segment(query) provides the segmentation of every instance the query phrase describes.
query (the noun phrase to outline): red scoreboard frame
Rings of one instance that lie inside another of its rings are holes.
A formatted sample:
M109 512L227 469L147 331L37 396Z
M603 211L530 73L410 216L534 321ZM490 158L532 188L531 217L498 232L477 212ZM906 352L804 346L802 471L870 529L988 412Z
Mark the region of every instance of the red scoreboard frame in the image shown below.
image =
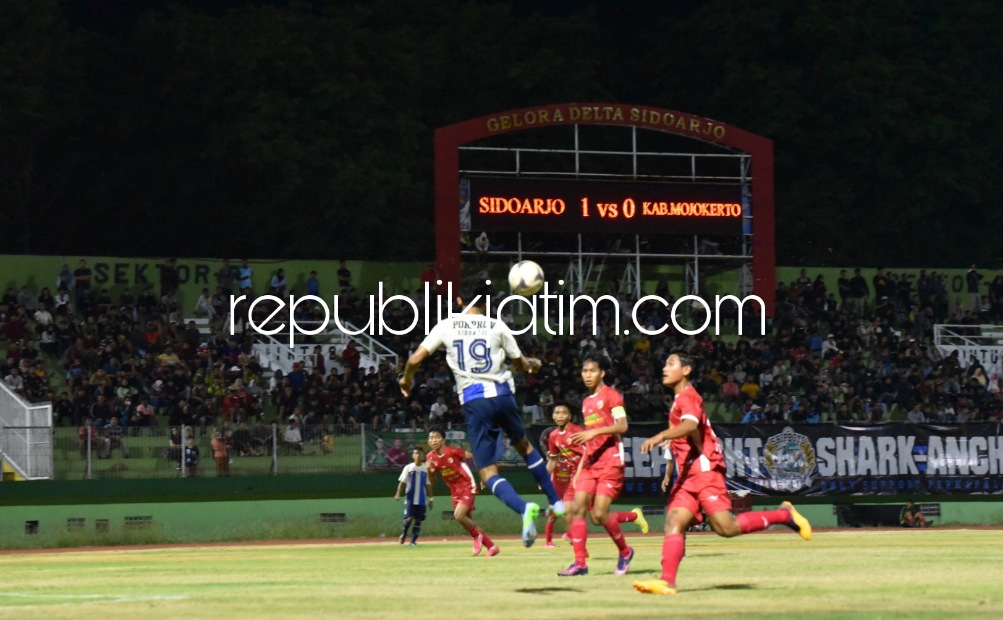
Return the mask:
M435 160L436 263L443 280L460 281L460 240L459 217L460 188L459 147L475 141L498 135L544 127L581 124L624 126L676 134L750 155L751 175L753 292L767 303L767 314L772 316L772 302L775 286L775 255L773 149L772 140L715 120L672 110L638 105L602 103L567 103L512 110L472 119L437 129L434 136ZM615 204L617 217L604 218L627 231L669 234L720 234L714 231L741 233L741 217L735 217L734 207L740 204L739 185L710 186L698 183L664 184L622 181L605 185L612 193L597 195L597 181L508 178L496 179L494 188L486 186L489 177L470 176L472 185L486 190L470 200L473 230L545 230L562 218L538 214L546 209L546 199L562 199L570 227L556 228L563 231L590 230L601 205L607 215ZM486 205L486 213L477 213L483 196L500 200ZM625 218L624 204L634 214ZM581 198L589 200L583 212ZM558 203L551 202L551 214ZM501 213L488 213L493 208Z

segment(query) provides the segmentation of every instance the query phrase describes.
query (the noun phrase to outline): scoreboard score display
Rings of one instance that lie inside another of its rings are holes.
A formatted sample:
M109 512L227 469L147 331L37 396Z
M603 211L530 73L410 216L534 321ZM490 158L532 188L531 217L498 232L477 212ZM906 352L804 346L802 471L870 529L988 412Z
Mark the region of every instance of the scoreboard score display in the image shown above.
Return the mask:
M742 187L738 184L674 183L469 176L471 229L491 231L534 231L576 233L684 234L739 235L743 229Z

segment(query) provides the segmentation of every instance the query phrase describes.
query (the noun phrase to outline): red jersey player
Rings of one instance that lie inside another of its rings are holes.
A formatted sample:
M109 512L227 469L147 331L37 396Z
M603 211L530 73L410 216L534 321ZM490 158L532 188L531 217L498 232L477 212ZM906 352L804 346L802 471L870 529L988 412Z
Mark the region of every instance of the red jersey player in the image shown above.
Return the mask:
M606 357L591 351L583 357L581 375L588 394L582 404L585 429L571 435L572 442L584 448L573 483L575 492L571 523L571 536L576 561L563 571L558 576L578 576L588 574L586 542L588 530L587 513L593 524L602 525L618 547L619 555L615 575L624 575L635 552L626 543L620 524L621 518L625 521L638 521L644 531L647 526L639 509L628 513L609 513L611 502L618 497L623 485L624 469L623 447L621 437L628 427L622 396L616 389L604 383L607 364Z
M473 555L479 555L484 546L488 547L488 557L499 554L499 548L480 530L469 516L474 510L475 497L477 492L477 485L466 461L473 458L472 454L459 448L445 445L444 433L438 429L431 429L428 436L428 444L431 449L426 458L429 482L433 481L436 471L449 488L454 509L454 519L464 527L473 539Z
M572 479L577 470L579 461L584 450L582 446L574 443L571 438L573 434L583 430L580 426L570 422L572 415L570 409L565 403L555 405L552 416L557 428L550 433L547 443L548 462L547 467L556 491L566 505L572 505L574 497L574 487ZM553 548L553 531L557 516L549 513L545 529L546 541L546 548Z
M672 486L666 512L665 529L662 552L662 579L633 582L634 588L643 593L676 595L676 574L685 550L685 533L693 518L703 509L712 528L719 536L730 537L761 530L775 524L787 525L807 541L812 537L811 524L788 502L783 502L779 510L747 512L735 516L730 512L731 502L726 486L726 469L721 447L704 410L702 399L690 382L695 362L688 354L674 353L668 357L663 370L663 384L674 391L675 397L669 415L669 429L645 441L640 449L646 453L668 440L672 460L678 472L676 483Z
M574 477L577 472L579 463L585 447L572 441L573 435L585 429L571 422L572 414L567 404L559 403L554 408L552 416L557 428L552 430L547 438L548 454L548 469L552 474L552 480L558 494L568 506L572 505L575 495ZM643 534L648 532L648 524L639 507L631 511L613 513L619 523L634 522L640 527ZM553 531L557 516L551 513L548 517L545 531L546 539L546 548L554 548L553 539ZM565 533L564 538L570 538L570 533Z

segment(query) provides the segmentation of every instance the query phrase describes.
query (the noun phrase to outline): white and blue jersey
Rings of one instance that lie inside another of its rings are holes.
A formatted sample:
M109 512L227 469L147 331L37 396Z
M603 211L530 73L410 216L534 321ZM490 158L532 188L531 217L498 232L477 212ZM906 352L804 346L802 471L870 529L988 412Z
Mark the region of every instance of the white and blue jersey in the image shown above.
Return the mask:
M427 499L426 491L429 480L427 465L417 465L410 463L403 468L398 481L405 483L405 503L404 512L405 516L414 516L420 520L424 519Z
M446 347L447 363L454 375L459 399L462 404L481 398L492 398L514 394L514 385L511 373L505 365L506 358L520 358L522 354L510 329L500 319L478 314L459 314L445 319L438 323L421 343L421 347L432 354L441 347Z
M447 363L454 374L457 392L464 411L470 448L478 467L485 467L499 461L503 453L502 433L508 436L512 444L518 444L526 436L521 415L516 402L512 374L505 364L506 358L521 358L522 354L510 329L502 320L479 314L458 314L438 322L420 346L432 354L441 346L446 348Z

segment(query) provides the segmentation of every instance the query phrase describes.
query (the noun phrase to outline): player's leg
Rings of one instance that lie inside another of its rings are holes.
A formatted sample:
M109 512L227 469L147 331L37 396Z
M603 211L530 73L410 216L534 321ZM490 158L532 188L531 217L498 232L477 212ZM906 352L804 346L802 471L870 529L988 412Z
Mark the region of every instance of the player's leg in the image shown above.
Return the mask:
M679 566L685 554L685 534L700 506L697 495L698 487L688 480L675 490L667 507L666 512L661 564L662 568L661 579L634 581L633 588L643 593L673 595L677 593L676 580Z
M547 515L547 520L545 528L545 534L546 548L553 548L553 534L556 523L559 517L553 510L548 510ZM558 479L552 476L552 482L562 499L564 498L570 485L567 478Z
M553 512L559 516L563 514L566 509L560 495L554 487L546 467L546 462L542 455L534 449L525 434L517 441L513 439L511 443L514 448L524 459L529 470L541 489L547 497Z
M413 520L408 511L406 511L405 516L402 523L402 531L399 538L399 543L404 544L408 534L408 532Z
M421 532L422 522L424 521L426 514L426 506L414 506L412 509L412 515L413 523L411 545L415 545Z
M718 474L715 481L709 483L699 492L700 505L708 516L708 521L715 532L722 537L733 537L766 529L772 525L786 525L807 540L811 539L812 531L810 523L796 511L790 502L783 502L780 508L775 510L745 512L735 516L731 511L730 497L724 485L724 477Z
M679 566L685 554L685 533L694 517L693 513L685 508L672 508L667 511L665 525L665 535L663 539L661 564L662 568L660 579L647 580L634 582L633 587L641 593L673 595L677 594L676 580Z
M473 555L479 555L484 546L488 547L489 551L489 556L497 554L497 547L489 537L481 530L477 526L470 516L470 513L474 510L472 498L466 498L457 502L454 509L454 518L466 530L473 540Z
M588 524L586 520L593 498L592 492L595 487L595 479L590 476L585 469L579 473L576 485L575 498L570 510L571 516L571 525L570 529L575 560L566 570L557 573L561 576L576 576L588 574L587 563L588 554L586 546L588 531Z
M495 420L497 425L509 438L512 446L524 459L536 482L546 495L554 513L560 516L565 512L565 507L551 480L551 474L547 470L545 457L534 449L526 436L521 414L516 403L514 396L509 395L496 398L499 406L495 413Z
M621 470L617 470L612 476L608 475L601 479L596 492L590 512L593 523L602 525L618 549L618 560L615 575L621 575L626 574L634 553L632 548L628 546L616 515L609 510L613 500L618 496L621 489L623 476Z
M501 430L494 421L495 414L500 409L499 399L504 397L476 399L463 404L471 450L475 459L481 481L487 489L512 510L521 516L526 514L527 504L506 479L500 476L496 464L502 455Z
M641 508L637 507L629 511L621 511L613 512L612 515L616 518L618 523L635 523L640 530L642 534L647 534L649 530L649 526Z

